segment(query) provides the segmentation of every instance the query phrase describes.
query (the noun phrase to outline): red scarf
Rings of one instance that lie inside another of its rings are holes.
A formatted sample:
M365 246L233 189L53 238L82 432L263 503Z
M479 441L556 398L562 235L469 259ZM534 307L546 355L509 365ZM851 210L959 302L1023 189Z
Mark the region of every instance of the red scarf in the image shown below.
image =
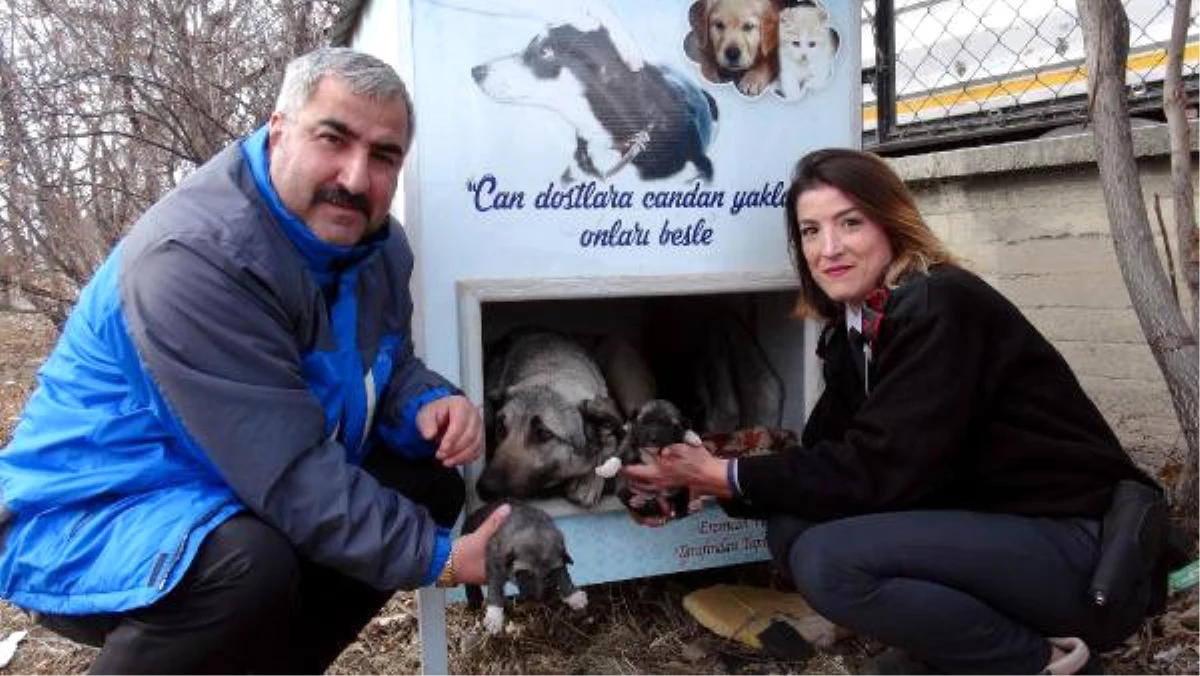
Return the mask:
M891 292L887 287L880 287L869 293L862 306L862 314L861 329L862 335L867 344L873 347L878 334L881 323L885 315L883 309L889 299Z

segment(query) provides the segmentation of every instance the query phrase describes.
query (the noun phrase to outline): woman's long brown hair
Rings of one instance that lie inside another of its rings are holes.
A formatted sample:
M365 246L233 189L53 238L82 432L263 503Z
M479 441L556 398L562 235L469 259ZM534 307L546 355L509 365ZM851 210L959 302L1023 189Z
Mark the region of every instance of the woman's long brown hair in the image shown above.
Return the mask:
M918 210L915 199L903 182L881 158L869 152L843 148L827 148L808 153L796 164L786 199L786 222L790 254L799 277L800 290L793 314L799 317L831 319L840 315L843 309L816 284L804 256L798 230L797 200L802 193L821 186L837 188L866 216L884 228L893 249L894 258L885 273L883 283L892 288L903 278L914 273L927 273L932 266L958 262L929 227Z

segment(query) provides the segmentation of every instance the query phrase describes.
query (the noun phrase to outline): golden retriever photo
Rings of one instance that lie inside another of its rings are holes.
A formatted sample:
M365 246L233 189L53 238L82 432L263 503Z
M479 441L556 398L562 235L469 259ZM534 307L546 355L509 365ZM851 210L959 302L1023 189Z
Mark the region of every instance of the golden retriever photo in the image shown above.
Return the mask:
M699 64L703 76L710 82L733 82L741 93L748 96L760 96L777 77L779 64L777 55L779 8L774 0L698 0L689 8L689 19L692 29L685 41L684 48L687 55Z

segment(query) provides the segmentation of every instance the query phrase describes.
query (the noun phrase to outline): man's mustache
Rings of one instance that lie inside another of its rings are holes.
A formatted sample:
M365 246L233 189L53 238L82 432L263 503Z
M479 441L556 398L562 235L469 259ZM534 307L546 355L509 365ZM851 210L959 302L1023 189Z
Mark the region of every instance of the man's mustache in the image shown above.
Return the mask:
M370 203L366 195L353 193L341 188L327 187L318 189L313 198L313 205L324 202L337 206L351 208L359 212L366 218L370 219Z

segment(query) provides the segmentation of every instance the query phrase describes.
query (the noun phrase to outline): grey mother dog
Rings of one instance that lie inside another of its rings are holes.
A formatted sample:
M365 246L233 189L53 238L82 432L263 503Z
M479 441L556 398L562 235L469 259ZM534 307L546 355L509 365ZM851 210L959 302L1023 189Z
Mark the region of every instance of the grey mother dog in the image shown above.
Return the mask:
M494 348L485 373L486 414L489 431L489 459L475 486L484 501L501 497L536 498L560 494L583 507L592 507L600 500L606 481L594 473L596 465L617 453L618 435L625 418L610 394L601 368L582 343L555 331L528 328L513 331Z

